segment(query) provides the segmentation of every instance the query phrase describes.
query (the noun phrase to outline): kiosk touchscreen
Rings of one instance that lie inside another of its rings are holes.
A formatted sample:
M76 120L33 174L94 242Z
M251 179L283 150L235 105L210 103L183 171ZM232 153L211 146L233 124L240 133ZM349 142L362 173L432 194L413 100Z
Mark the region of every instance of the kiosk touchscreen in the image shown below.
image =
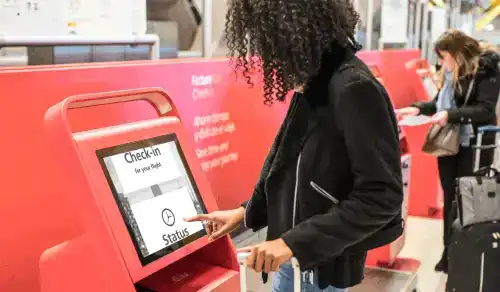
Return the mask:
M174 251L206 235L204 225L199 222L187 223L182 219L207 212L188 166L176 134L166 135L98 150L97 155L131 237L142 264L145 265Z
M60 209L71 209L74 219L72 237L46 250L42 255L40 262L42 292L106 292L110 291L131 292L164 292L235 291L239 285L237 257L230 238L226 236L214 242L208 242L204 224L200 222L185 222L184 218L217 210L217 205L195 153L192 138L188 136L169 97L159 89L145 89L70 98L50 108L45 117L46 127L58 151L56 156L62 163L61 189L68 198L68 205ZM132 101L139 99L149 101L162 114L160 118L113 126L76 133L71 132L66 115L69 109Z

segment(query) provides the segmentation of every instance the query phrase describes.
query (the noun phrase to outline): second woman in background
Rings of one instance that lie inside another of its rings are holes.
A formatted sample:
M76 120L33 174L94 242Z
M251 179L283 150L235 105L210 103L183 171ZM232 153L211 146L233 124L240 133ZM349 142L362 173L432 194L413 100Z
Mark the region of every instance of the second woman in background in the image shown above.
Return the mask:
M448 249L450 228L456 216L452 208L455 195L455 182L458 177L469 176L473 173L473 149L469 146L475 143L475 132L479 126L490 124L496 124L496 117L495 110L500 90L500 83L498 66L499 56L495 51L481 46L479 42L458 30L450 30L441 36L435 46L435 50L442 63L440 75L440 90L437 95L432 101L415 104L411 107L398 110L401 115L417 115L421 114L431 116L433 123L444 125L449 123L461 124L460 149L457 155L438 158L439 175L444 195L444 250L441 259L435 267L436 271L448 272ZM492 165L493 151L483 151L480 166ZM484 135L483 145L494 144L494 136ZM465 105L465 99L470 90L470 94Z

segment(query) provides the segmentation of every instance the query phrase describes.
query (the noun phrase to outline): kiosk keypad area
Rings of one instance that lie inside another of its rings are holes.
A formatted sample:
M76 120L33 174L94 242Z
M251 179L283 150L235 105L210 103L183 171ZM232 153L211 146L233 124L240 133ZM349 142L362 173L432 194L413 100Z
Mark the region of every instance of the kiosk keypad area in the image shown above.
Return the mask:
M130 292L162 292L237 291L239 284L239 265L234 247L228 235L214 242L208 242L204 224L200 222L185 222L184 218L217 210L217 204L194 151L192 139L187 135L175 108L167 94L160 89L140 89L72 97L50 108L45 115L45 125L57 151L56 156L63 169L64 176L61 180L61 189L69 198L67 203L54 202L62 209L71 208L74 219L73 237L45 250L40 258L41 292L107 292L111 291ZM68 124L67 111L73 108L95 106L143 99L155 106L161 118L72 133Z

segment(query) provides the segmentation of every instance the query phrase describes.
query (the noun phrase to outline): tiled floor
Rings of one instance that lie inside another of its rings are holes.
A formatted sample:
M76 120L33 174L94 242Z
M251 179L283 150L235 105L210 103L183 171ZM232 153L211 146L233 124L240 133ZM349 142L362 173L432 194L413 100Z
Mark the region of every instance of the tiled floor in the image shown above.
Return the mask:
M441 220L412 217L408 221L408 226L406 230L407 237L405 245L399 256L406 258L411 258L419 260L421 264L418 274L418 287L420 292L433 292L438 290L441 286L444 279L443 274L434 272L434 267L441 256L443 246L442 241L442 222Z
M434 271L434 266L440 257L442 249L442 232L441 221L433 219L428 219L412 217L408 221L406 232L407 236L405 247L400 253L400 257L405 258L411 258L419 260L421 264L418 274L418 286L419 292L443 292L442 284L444 279L443 275ZM254 273L248 273L248 290L254 292L271 292L270 283L263 285L259 276ZM250 236L250 234L242 235L235 239L235 243L238 247L252 244L260 241L264 239L263 232L262 234ZM386 291L376 291L379 292L388 292ZM372 289L370 292L374 292Z

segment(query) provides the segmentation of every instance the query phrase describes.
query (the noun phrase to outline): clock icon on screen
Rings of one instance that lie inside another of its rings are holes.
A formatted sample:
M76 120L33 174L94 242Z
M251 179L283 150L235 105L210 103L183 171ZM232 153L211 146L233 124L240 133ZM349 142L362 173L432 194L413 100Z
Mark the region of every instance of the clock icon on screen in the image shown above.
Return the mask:
M162 219L166 226L172 227L175 223L176 221L174 213L169 209L168 208L164 208L162 212Z

